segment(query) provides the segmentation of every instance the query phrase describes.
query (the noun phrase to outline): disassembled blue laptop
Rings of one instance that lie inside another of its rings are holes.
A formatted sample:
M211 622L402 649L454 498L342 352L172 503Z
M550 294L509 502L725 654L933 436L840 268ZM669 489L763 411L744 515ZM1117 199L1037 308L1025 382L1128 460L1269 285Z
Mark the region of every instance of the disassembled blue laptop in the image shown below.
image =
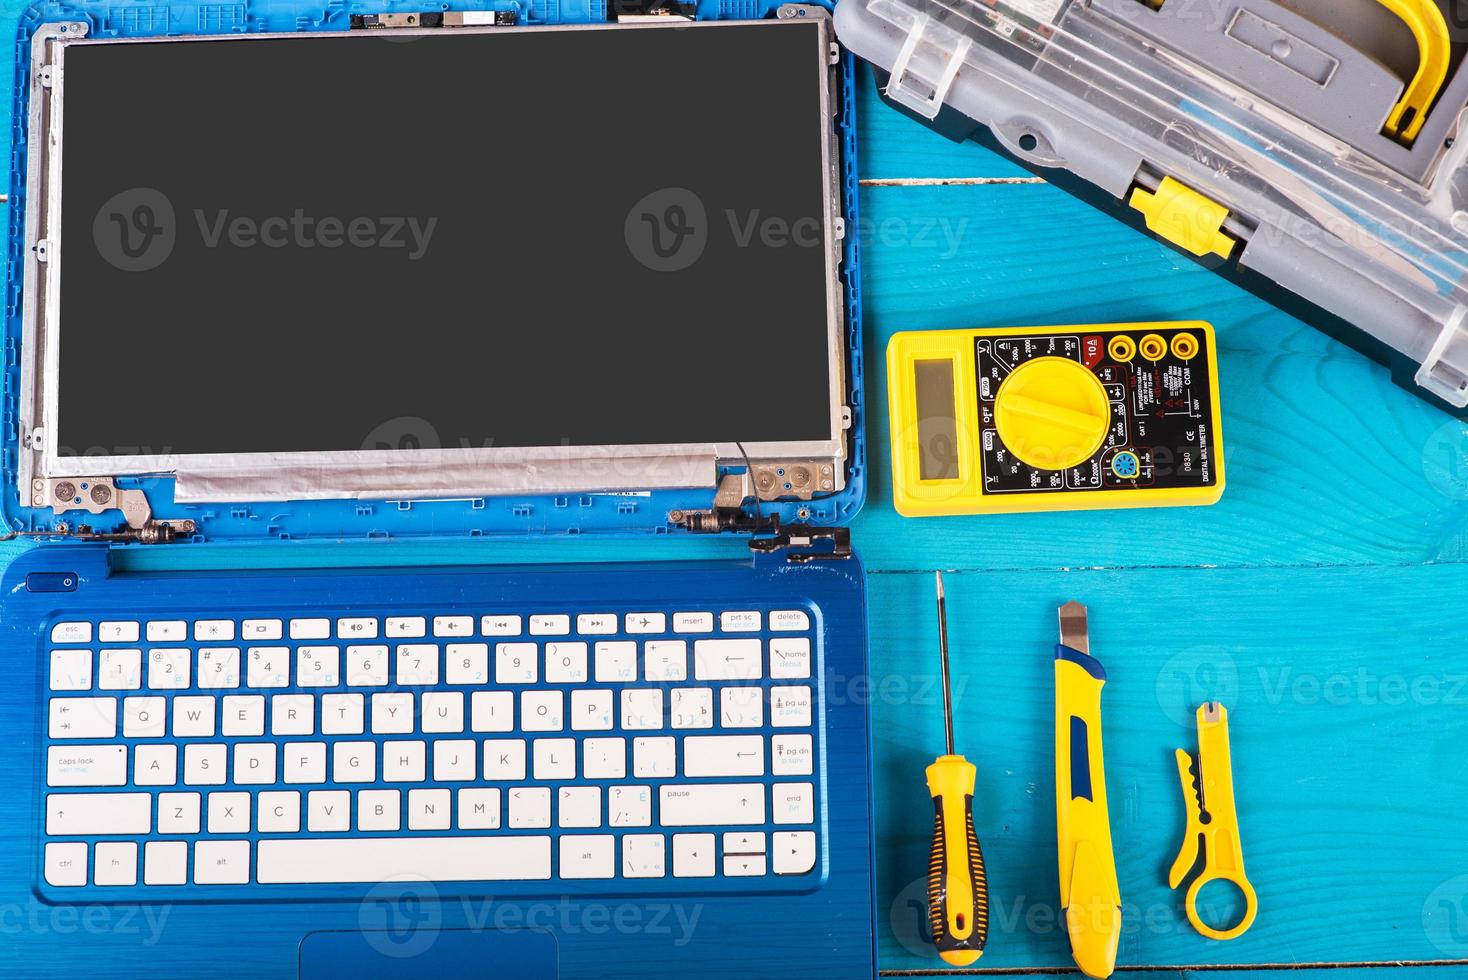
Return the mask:
M265 3L43 3L24 13L18 39L3 402L3 513L12 532L39 542L5 572L0 622L9 667L0 712L17 739L0 763L0 906L26 918L5 975L340 977L875 974L868 715L833 682L865 673L865 578L844 525L860 507L865 485L851 70L824 9L758 0L495 0L483 4ZM645 533L669 540L668 562L530 567L495 563L497 536ZM484 565L380 568L380 539L476 539ZM747 538L725 561L677 561L672 537L724 531ZM339 542L348 568L291 568L298 541ZM208 571L140 571L120 555L163 548ZM250 569L218 568L217 543L254 545Z

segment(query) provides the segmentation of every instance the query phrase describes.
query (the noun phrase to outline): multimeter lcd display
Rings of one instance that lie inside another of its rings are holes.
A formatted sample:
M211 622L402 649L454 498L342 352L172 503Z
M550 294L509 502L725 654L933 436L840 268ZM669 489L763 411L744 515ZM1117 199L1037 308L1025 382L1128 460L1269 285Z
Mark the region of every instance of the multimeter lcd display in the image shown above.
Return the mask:
M830 113L822 110L829 56L814 25L760 23L660 28L424 32L73 44L65 50L57 409L58 457L268 453L376 449L369 435L394 419L418 419L442 448L836 443L839 433L839 324L829 171ZM774 358L784 382L772 398L760 370Z

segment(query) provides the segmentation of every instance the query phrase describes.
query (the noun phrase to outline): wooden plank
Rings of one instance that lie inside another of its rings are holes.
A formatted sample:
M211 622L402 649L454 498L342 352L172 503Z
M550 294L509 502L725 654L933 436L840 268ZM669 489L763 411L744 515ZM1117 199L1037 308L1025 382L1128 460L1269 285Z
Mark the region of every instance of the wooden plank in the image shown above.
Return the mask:
M1060 968L1070 963L1063 928L1058 926L1053 777L1053 654L1058 604L1074 597L1091 607L1092 649L1111 675L1102 697L1108 788L1126 918L1121 963L1189 966L1468 959L1468 848L1458 827L1468 788L1468 672L1459 631L1443 628L1468 586L1468 565L1388 569L1278 569L967 573L947 576L958 749L979 767L974 814L988 865L994 916L984 967ZM922 770L943 747L931 573L874 575L871 593L872 679L848 694L871 698L875 739L880 942L884 969L932 967L921 937L921 898L932 816ZM1184 810L1172 749L1197 747L1192 709L1215 696L1230 708L1236 791L1248 873L1260 896L1260 917L1248 934L1230 943L1205 942L1185 921L1164 876L1181 842Z

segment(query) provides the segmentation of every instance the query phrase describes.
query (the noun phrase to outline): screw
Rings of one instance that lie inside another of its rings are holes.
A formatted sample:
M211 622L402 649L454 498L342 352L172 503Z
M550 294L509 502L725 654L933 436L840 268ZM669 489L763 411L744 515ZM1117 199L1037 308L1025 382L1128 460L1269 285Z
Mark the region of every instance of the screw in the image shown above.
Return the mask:
M58 500L69 501L75 498L77 491L77 487L72 483L68 481L63 481L56 484L54 488L54 494Z
M90 493L90 497L93 503L99 506L105 506L112 500L112 491L110 487L102 484L97 484L92 487Z

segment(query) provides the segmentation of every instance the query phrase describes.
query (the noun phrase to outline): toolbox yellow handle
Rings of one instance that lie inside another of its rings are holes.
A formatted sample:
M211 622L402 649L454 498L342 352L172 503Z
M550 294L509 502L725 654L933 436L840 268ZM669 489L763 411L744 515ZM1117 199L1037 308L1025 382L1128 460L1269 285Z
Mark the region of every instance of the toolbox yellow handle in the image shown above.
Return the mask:
M1443 13L1434 0L1378 0L1382 4L1405 22L1416 40L1420 54L1418 71L1406 88L1403 96L1388 118L1383 132L1409 144L1417 138L1446 79L1451 57L1451 39Z

